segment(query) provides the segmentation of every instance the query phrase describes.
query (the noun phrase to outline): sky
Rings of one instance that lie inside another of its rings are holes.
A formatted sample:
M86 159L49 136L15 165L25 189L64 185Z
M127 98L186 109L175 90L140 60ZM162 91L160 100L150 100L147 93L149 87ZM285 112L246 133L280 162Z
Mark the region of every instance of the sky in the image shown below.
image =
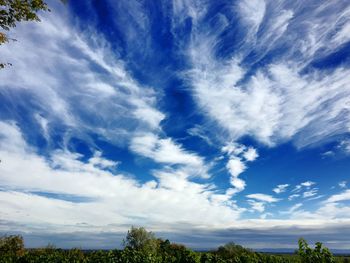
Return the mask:
M28 247L44 246L49 242L59 247L108 248L118 247L130 226L143 226L157 235L199 249L213 248L230 241L256 249L271 248L291 249L296 247L298 238L303 237L311 242L320 241L332 249L350 249L350 68L350 1L216 0L132 0L68 1L67 5L54 0L48 2L51 12L40 12L41 22L24 22L9 32L9 36L18 40L0 46L1 59L13 64L0 72L0 234L22 234Z

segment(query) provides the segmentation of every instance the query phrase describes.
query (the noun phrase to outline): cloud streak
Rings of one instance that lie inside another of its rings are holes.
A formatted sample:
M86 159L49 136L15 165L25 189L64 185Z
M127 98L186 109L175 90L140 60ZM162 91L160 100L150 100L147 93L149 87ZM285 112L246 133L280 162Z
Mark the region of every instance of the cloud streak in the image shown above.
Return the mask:
M242 27L245 31L242 44L254 49L250 52L243 48L238 48L236 52L224 59L218 55L219 49L226 39L222 36L230 32L229 14L218 12L216 23L210 24L204 14L195 20L191 34L191 41L188 46L188 53L192 68L188 71L187 78L193 89L193 95L197 102L199 109L219 126L226 130L231 139L235 140L248 135L265 144L272 145L291 140L300 148L325 141L332 137L349 132L349 71L346 66L330 71L314 68L310 69L310 65L304 63L323 59L330 52L339 49L346 39L340 37L339 42L333 39L331 47L327 47L332 35L323 32L322 25L327 21L318 21L320 13L327 12L328 32L335 31L337 26L347 30L348 21L346 17L349 9L339 4L334 8L325 2L318 8L310 10L307 21L298 6L282 3L276 7L268 1L250 7L254 4L243 0L238 11L241 16ZM269 63L261 62L262 65L252 72L250 68L283 45L287 46L283 54ZM295 55L295 47L300 47L299 55ZM260 55L251 59L252 52ZM188 9L196 9L190 3ZM304 30L299 30L305 25ZM341 19L337 19L340 13ZM327 126L326 130L321 128ZM321 36L316 40L316 36Z

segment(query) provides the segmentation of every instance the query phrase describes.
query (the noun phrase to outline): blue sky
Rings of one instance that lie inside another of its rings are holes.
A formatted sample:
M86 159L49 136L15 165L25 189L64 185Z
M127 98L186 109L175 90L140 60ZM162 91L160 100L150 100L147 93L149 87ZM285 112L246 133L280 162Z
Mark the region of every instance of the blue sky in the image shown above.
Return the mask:
M348 1L269 1L265 0L219 1L179 0L167 1L72 1L65 5L49 0L51 12L41 14L41 23L23 23L9 33L19 41L0 46L1 59L14 65L0 71L0 233L23 233L28 246L38 246L51 242L63 247L109 248L119 245L121 238L131 225L143 226L163 237L187 244L194 248L210 248L231 241L254 248L293 248L300 236L316 241L324 241L330 248L349 249L350 215L350 192L348 188L350 168L350 8Z

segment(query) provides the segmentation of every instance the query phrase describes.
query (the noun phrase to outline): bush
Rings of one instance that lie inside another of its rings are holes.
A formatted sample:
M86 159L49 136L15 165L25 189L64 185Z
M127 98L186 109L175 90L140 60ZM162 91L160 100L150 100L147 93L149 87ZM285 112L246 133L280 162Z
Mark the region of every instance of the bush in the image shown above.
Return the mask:
M323 263L332 263L336 262L332 254L329 250L328 248L322 247L322 243L318 242L315 244L315 248L313 249L309 247L307 242L302 237L298 242L299 248L297 252L301 259L301 263L312 263L316 262Z

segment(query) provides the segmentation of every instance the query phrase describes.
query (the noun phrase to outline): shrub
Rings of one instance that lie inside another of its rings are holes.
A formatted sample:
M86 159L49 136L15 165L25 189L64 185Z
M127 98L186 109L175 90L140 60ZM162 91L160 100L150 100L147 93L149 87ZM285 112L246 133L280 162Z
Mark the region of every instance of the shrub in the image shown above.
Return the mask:
M307 241L302 238L298 240L299 248L297 252L301 259L301 263L312 263L316 262L323 263L332 263L336 262L332 254L327 247L322 247L322 243L318 242L315 244L315 248L313 249L309 247Z

